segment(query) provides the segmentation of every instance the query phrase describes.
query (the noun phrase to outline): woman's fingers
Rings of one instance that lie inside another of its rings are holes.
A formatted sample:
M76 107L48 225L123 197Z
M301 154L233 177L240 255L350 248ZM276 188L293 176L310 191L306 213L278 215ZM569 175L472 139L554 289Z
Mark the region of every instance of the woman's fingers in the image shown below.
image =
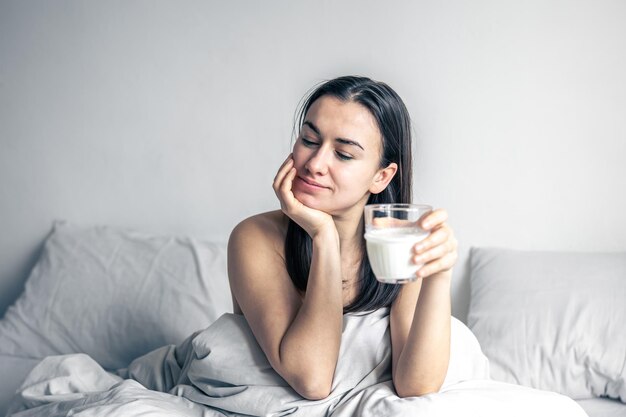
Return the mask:
M414 252L417 254L422 254L430 249L439 245L453 238L452 230L445 224L444 224L432 231L426 238L419 242L414 246Z
M440 258L448 254L457 250L457 242L455 238L452 238L439 245L432 248L424 252L419 253L413 256L414 262L422 264L438 258Z
M413 262L417 264L423 264L417 274L418 277L425 277L441 271L447 270L453 267L458 255L457 251L458 245L458 241L454 236L452 230L448 225L444 223L435 228L427 238L415 245L414 251Z
M426 230L430 230L439 224L444 223L448 218L448 214L446 210L441 208L439 208L430 212L421 219L420 226Z
M416 273L417 276L421 278L430 276L439 272L449 270L453 267L456 262L458 255L456 251L448 253L444 256L428 263L422 266Z
M293 160L290 155L287 159L281 166L278 171L274 179L273 186L274 190L276 191L281 185L285 176L289 171L293 165Z
M296 174L296 170L293 166L285 175L280 186L279 191L280 194L279 199L284 203L285 207L288 211L292 209L295 201L295 198L292 191L293 181Z
M295 167L291 167L286 173L282 182L281 187L282 191L285 192L291 192L292 187L295 176L297 171Z
M287 214L293 210L296 201L292 191L291 190L294 179L297 171L294 166L294 161L291 153L280 167L274 179L273 186L276 195L279 200L282 210Z
M274 179L275 184L278 180L280 180L281 176L284 176L285 172L288 170L287 166L293 165L294 160L293 162L292 154L289 154L287 158L285 160L281 165Z
M296 171L293 165L293 160L290 156L279 170L274 180L273 187L276 195L280 202L283 209L285 209L285 204L289 202L284 200L294 197L291 191L291 186L293 181L293 177L289 182L287 190L285 184L287 177L292 171Z

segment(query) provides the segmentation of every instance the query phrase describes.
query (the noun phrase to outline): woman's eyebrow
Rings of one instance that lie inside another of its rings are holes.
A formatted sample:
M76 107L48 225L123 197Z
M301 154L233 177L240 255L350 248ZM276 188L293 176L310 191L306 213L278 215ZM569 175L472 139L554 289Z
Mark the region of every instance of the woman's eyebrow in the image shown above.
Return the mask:
M338 142L345 144L357 146L363 150L365 149L357 142L350 139L342 138L336 138L335 140Z
M338 142L345 144L357 146L363 150L365 149L356 141L350 139L344 138L336 138L335 140ZM317 135L321 137L322 136L320 131L318 127L312 122L308 121L303 121L303 125L307 126L314 131Z
M321 132L320 131L315 124L309 121L305 121L304 120L303 125L307 126L311 129L319 136L321 136Z

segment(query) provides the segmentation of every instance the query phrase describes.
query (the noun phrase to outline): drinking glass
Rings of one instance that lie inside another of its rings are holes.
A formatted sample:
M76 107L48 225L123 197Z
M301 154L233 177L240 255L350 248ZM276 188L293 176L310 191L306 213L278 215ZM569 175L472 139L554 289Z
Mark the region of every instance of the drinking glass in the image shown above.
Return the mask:
M364 211L366 248L371 267L378 281L385 283L398 284L410 282L416 279L416 272L424 264L417 264L412 261L414 255L413 248L415 244L428 236L429 232L419 227L419 220L425 215L432 211L432 206L424 204L395 204L376 204L366 205Z

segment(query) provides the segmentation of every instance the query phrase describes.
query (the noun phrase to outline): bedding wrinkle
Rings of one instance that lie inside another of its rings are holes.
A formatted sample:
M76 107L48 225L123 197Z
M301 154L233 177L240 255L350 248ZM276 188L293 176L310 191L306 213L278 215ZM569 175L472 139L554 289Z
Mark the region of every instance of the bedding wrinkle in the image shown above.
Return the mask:
M626 402L626 387L624 384L624 380L619 377L626 372L626 357L620 371L612 371L609 369L603 367L596 363L592 363L588 355L586 359L587 366L585 368L587 378L584 380L588 381L589 388L595 397L605 397L624 402Z
M89 259L80 259L85 262L85 265L100 266L102 271L108 271L109 263L105 254L112 252L114 253L108 258L113 260L121 243L119 240L114 240L114 246L110 249L109 244L101 243L95 240L88 242L82 241L68 236L67 241L59 241L58 245L66 250L66 254L60 253L59 259L65 259L75 261L76 253L80 253ZM101 227L103 233L108 233L109 231L107 227ZM66 245L71 244L71 247L67 248ZM105 246L103 247L96 246L99 244Z
M593 393L594 397L600 397L607 396L614 399L620 399L607 393L611 392L611 381L609 377L613 377L613 375L608 375L601 372L595 370L593 366L585 366L585 374L586 388L590 390ZM584 397L580 397L577 399L584 399Z
M46 310L52 310L57 301L58 295L63 282L59 277L56 276L52 286L46 298L42 298L47 300ZM49 254L49 250L44 250L44 253L42 257L42 263L36 267L38 269L45 266L52 268L55 266L53 258ZM47 315L43 318L42 328L50 332L51 323L51 316ZM39 286L35 286L30 280L27 283L27 291L39 292L40 290ZM57 268L61 274L64 270L63 266L59 265L55 267ZM58 257L60 265L61 264L65 263L61 260L66 258L61 256ZM50 249L47 247L53 243L48 242L45 249ZM37 269L35 273L39 272ZM61 246L59 249L63 249Z
M626 382L622 378L618 383L617 381L613 383L615 395L614 398L618 398L621 402L626 403ZM624 355L624 361L622 366L619 375L626 375L626 355Z
M156 265L160 262L162 255L173 243L173 238L169 238L159 247L156 253L151 260L146 272L142 274L141 278L139 280L139 288L137 291L138 295L143 298L147 292L144 290L150 281L150 278L155 270Z
M202 298L196 294L188 294L193 299L201 306L203 298L208 298L213 306L218 304L214 294L209 287L209 283L211 279L214 279L208 272L200 252L201 248L192 238L188 238L183 242L190 250L193 257L194 265L196 272L194 275L197 279L198 286L203 293ZM215 252L207 251L205 258L210 260L209 265L211 265L215 263L217 256Z
M193 255L194 264L197 272L199 272L195 275L199 278L199 283L203 291L211 296L209 289L207 284L208 284L210 278L207 273L203 263L201 260L202 258L199 252L199 247L193 239L185 239L184 244L190 248ZM210 259L210 264L214 262L215 255L213 252Z
M112 266L117 258L121 248L123 246L121 242L118 242L114 247L104 266L104 270L107 274L111 272L112 268Z

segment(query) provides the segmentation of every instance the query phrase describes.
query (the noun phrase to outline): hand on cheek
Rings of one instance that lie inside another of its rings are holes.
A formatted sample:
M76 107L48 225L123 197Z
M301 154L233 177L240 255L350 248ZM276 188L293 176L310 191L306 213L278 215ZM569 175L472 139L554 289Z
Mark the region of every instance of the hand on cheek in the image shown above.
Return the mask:
M293 154L290 154L280 167L273 181L273 188L281 206L281 210L289 217L303 228L312 238L322 231L336 231L333 219L330 215L321 211L310 208L301 203L294 195L292 189L294 180L297 174L297 170L294 166Z

